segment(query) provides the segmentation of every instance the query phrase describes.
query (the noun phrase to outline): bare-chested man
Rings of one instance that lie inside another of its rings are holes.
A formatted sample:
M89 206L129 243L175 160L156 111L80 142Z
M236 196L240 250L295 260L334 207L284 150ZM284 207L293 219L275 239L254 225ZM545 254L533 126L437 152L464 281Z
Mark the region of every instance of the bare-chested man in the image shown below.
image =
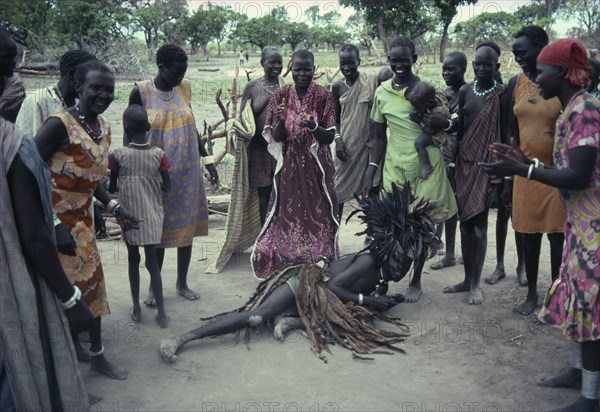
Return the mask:
M461 283L444 288L444 293L469 292L468 304L483 304L480 280L487 247L488 207L498 203L502 180L493 180L478 166L477 162L488 162L491 155L487 149L490 144L501 141L503 126L501 111L504 101L505 87L497 82L494 78L500 66L498 62L500 50L495 43L488 42L477 45L473 65L476 80L460 88L458 100L458 111L459 115L458 126L455 181L461 232L461 244L464 263L465 279Z

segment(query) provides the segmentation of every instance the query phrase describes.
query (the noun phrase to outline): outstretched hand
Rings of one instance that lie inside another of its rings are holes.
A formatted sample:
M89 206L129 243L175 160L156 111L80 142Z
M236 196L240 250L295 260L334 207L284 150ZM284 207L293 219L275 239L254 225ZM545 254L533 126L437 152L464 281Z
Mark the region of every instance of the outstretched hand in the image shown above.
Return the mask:
M286 98L282 98L282 99L281 103L277 106L277 110L276 114L279 121L285 122L285 121L287 117L287 113Z
M512 157L518 161L523 163L530 164L531 160L527 157L516 142L514 138L510 137L510 145L505 144L501 143L494 143L490 145L489 149L492 153L494 160L498 160L494 157L498 152Z
M119 207L114 214L117 222L121 227L125 231L133 229L139 229L139 225L144 219L139 219L123 211Z
M519 174L528 167L524 160L518 160L517 157L527 159L519 148L519 152L514 151L514 147L503 144L493 143L490 148L492 151L494 162L488 163L479 162L478 165L487 173L499 177L510 176Z
M364 297L364 302L365 306L367 306L380 312L384 312L390 309L400 303L401 303L402 299L395 295L390 296L388 295L381 295L383 296L371 297Z

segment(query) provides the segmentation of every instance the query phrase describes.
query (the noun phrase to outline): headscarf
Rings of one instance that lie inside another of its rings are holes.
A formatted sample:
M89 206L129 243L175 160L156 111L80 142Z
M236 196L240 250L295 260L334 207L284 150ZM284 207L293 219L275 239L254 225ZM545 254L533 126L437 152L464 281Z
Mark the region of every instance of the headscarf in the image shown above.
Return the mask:
M538 56L537 61L543 63L566 68L567 70L565 77L570 83L573 86L587 87L590 83L589 74L592 69L589 63L586 48L579 40L572 38L566 38L557 40L544 47Z

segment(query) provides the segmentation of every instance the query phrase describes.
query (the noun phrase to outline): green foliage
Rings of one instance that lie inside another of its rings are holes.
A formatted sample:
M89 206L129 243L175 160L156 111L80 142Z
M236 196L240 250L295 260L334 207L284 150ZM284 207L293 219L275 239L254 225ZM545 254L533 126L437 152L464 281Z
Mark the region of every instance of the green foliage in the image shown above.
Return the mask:
M0 27L10 33L17 42L29 48L35 48L42 53L46 46L49 29L48 20L48 15L53 2L46 0L29 0L24 2L17 0L4 0L0 2Z
M104 54L108 52L116 41L131 37L132 33L129 31L130 17L120 0L97 0L92 2L84 0L54 0L53 5L49 12L48 20L52 31L60 34L62 43L75 45L77 48L89 50L96 54Z
M297 47L300 43L305 41L309 36L310 29L306 23L291 22L288 26L285 34L283 38L283 42L289 45L292 51L295 51Z
M261 49L268 45L283 45L282 41L286 32L286 26L290 24L287 22L288 18L286 9L280 6L275 8L267 15L260 17L240 21L231 36L241 44L252 44Z
M575 19L578 25L571 29L571 33L581 40L589 47L596 48L600 47L600 0L571 0L562 8L561 15Z
M508 46L512 41L512 34L522 25L514 15L504 12L498 12L496 13L483 13L468 21L457 24L455 31L464 48L469 48L482 41L489 40L493 41L502 46Z

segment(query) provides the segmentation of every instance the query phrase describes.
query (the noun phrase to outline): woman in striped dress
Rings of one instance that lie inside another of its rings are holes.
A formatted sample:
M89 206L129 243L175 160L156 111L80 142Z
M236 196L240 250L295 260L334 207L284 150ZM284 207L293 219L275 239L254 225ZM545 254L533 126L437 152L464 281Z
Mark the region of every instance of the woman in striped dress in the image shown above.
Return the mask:
M141 105L130 105L123 114L124 133L130 142L128 146L115 149L109 156L109 166L111 173L109 192L116 192L118 178L118 189L123 210L141 219L139 230L124 232L123 236L128 250L128 258L129 280L133 303L130 313L131 320L141 322L141 308L139 304L139 267L140 261L139 246L143 246L146 258L145 265L150 274L152 288L154 292L158 311L156 318L159 325L164 328L169 324L164 308L161 276L156 249L161 240L164 216L161 189L167 193L170 189L169 163L166 156L161 148L150 146L146 138L146 132L148 128L148 115ZM162 183L156 174L160 172Z

